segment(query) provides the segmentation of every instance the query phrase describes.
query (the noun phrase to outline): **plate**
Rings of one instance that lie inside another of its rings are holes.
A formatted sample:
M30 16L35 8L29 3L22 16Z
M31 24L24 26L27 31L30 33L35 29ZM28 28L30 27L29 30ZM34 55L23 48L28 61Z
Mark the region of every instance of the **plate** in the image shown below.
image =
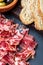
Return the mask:
M27 26L30 30L30 34L31 34L35 37L38 44L37 48L36 49L36 54L34 59L27 60L30 62L30 65L43 65L43 32L35 30L32 26L28 27L27 25L26 28ZM13 19L15 23L17 23L21 25L23 25L19 19L14 16L14 15L9 12L8 12L4 14L6 17L6 18Z

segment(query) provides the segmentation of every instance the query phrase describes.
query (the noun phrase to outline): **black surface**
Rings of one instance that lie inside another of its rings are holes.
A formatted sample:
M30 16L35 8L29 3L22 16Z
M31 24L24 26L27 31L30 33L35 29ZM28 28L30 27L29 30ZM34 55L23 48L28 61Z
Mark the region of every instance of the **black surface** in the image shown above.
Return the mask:
M36 54L34 59L32 61L31 59L29 60L30 64L31 65L43 65L43 32L39 31L41 32L35 30L33 27L29 27L30 29L30 34L32 34L36 39L38 43L38 45L36 49ZM13 14L9 13L5 13L4 15L8 18L13 19L15 23L23 24L19 21L21 20L17 20L19 19L15 18Z

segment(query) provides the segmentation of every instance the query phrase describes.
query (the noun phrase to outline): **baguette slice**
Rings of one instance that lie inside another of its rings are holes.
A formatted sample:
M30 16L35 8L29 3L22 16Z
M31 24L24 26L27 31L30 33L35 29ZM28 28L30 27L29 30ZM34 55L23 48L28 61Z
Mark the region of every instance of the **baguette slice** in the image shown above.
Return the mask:
M37 30L43 30L43 14L42 11L40 7L42 5L40 4L40 0L37 0L37 2L36 2L36 7L34 11L34 15L35 15L35 22L34 22L35 23L35 27ZM42 1L42 0L41 1Z
M27 25L33 23L34 19L33 21L34 17L32 12L30 11L32 10L27 9L29 8L24 7L21 12L19 18L20 16L20 20L21 20L23 24Z
M23 24L24 23L26 25L33 23L34 20L35 28L38 30L43 30L43 0L21 0L21 5L23 8L20 14L20 18Z
M20 19L22 22L23 23L26 25L33 23L34 19L34 18L33 10L35 9L34 5L35 5L36 0L21 0L21 5L23 8L21 11L20 15Z

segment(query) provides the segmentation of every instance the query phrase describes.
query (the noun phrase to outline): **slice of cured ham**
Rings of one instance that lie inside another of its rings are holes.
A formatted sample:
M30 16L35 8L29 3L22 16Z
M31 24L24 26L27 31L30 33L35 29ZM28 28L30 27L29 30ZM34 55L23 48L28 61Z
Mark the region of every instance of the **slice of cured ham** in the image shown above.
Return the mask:
M37 45L36 41L35 41L33 36L29 34L28 33L29 29L24 27L25 26L20 25L19 27L19 24L14 24L12 20L7 19L2 15L0 15L0 65L28 65L30 64L25 61L31 57L34 57L35 53L35 49ZM22 49L21 50L19 48L19 45ZM19 49L20 50L19 52L18 49Z

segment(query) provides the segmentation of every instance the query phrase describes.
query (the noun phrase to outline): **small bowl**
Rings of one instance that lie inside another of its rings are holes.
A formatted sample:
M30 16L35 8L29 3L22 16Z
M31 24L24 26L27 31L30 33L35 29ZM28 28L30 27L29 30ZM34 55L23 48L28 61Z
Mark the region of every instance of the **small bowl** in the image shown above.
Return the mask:
M18 0L14 0L14 1L7 5L0 7L0 14L2 12L6 12L12 9L16 4Z

